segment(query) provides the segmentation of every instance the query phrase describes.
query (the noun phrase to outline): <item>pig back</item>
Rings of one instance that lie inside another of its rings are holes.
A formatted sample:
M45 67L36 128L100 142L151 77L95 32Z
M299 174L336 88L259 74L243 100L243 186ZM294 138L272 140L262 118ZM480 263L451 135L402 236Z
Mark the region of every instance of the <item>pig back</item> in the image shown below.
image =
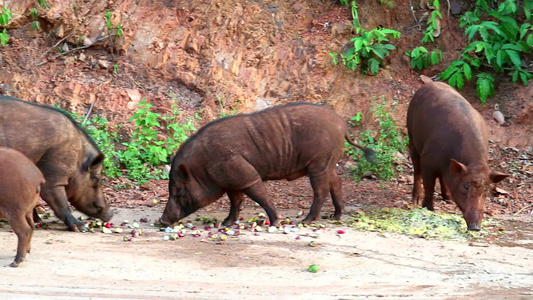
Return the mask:
M81 152L82 142L80 138L80 134L76 125L69 118L59 111L39 105L7 97L0 97L0 146L6 146L20 151L26 155L29 159L36 163L47 153L53 157L47 159L62 161L71 157L77 158ZM55 153L49 153L52 148Z
M342 157L346 127L345 122L332 110L324 106L305 103L299 103L280 106L250 114L239 115L225 118L212 122L204 127L187 141L177 153L179 161L188 161L197 166L206 166L206 173L215 180L219 178L227 178L238 172L242 178L234 178L244 186L249 185L258 180L294 179L307 173L319 173L334 165Z
M470 103L451 87L444 83L435 82L424 85L416 92L408 107L407 124L411 144L419 155L429 164L436 164L443 168L447 167L451 158L458 160L466 164L479 161L486 161L488 154L488 143L487 130L482 116L472 107Z

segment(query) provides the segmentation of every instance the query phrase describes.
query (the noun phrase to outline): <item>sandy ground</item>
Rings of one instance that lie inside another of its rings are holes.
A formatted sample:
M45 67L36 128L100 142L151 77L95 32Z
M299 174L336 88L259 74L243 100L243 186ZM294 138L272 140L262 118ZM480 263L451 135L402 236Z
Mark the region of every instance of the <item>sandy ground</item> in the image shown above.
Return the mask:
M320 234L308 227L288 234L262 232L258 235L242 230L247 234L230 237L225 241L207 239L207 234L202 225L191 217L194 225L201 226L201 237L195 238L189 235L177 240L164 240L165 233L149 224L160 216L161 207L134 209L118 209L113 221L118 223L126 219L131 223L145 216L151 221L140 224L142 235L127 243L122 239L133 229L128 229L122 233L67 233L59 223L49 230L37 229L32 240L32 252L18 268L3 267L0 288L0 299L253 299L346 299L401 298L424 299L428 298L449 299L533 299L533 253L531 236L527 236L508 247L490 245L486 247L471 246L466 242L429 240L391 233L357 232L349 228L324 222L326 229ZM16 237L7 226L0 229L0 265L9 265L15 256ZM247 219L263 211L258 208L246 208L240 215ZM533 218L526 216L521 219L521 225L532 227ZM321 267L317 273L311 273L307 269L312 263ZM223 218L226 212L209 212L209 217ZM296 214L296 211L281 211L286 215Z

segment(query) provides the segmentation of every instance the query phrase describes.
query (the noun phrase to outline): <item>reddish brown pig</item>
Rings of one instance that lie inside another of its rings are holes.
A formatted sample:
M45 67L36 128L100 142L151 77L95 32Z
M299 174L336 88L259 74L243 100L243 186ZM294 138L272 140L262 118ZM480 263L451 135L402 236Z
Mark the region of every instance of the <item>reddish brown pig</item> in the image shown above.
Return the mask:
M18 238L18 242L17 253L15 259L9 266L16 267L25 259L26 253L30 253L30 247L34 224L33 217L33 209L39 196L40 188L41 184L44 183L44 178L40 171L33 162L20 152L10 148L0 147L0 215L4 215Z
M418 205L422 197L422 180L425 194L421 205L433 211L433 197L435 181L439 178L444 199L450 196L460 209L467 224L468 230L480 230L487 193L490 184L499 182L509 175L490 170L488 163L488 137L486 125L481 115L457 92L445 83L433 82L424 85L416 92L408 107L407 124L409 139L409 146L414 169L414 184L412 194L414 203Z
M228 225L233 223L238 217L243 196L246 195L263 207L273 225L278 224L278 213L268 197L262 181L286 179L293 180L305 175L309 177L314 193L314 199L309 213L303 222L308 224L317 218L326 197L330 192L335 210L334 218L339 219L344 207L341 184L334 167L343 154L344 143L345 139L351 144L363 150L367 158L372 159L373 151L354 143L346 133L346 124L334 111L323 106L306 103L296 103L271 108L251 114L244 114L223 118L209 123L188 139L180 148L173 159L169 176L169 200L161 218L162 224L169 225L208 205L227 193L231 203L230 212L223 224Z
M41 197L50 207L58 218L62 220L71 230L76 231L82 228L85 224L76 219L72 214L69 203L85 214L107 221L111 219L112 213L104 198L101 185L101 181L104 155L98 148L94 142L76 122L65 113L52 107L0 95L0 145L12 148L21 152L37 165L46 180L41 190Z

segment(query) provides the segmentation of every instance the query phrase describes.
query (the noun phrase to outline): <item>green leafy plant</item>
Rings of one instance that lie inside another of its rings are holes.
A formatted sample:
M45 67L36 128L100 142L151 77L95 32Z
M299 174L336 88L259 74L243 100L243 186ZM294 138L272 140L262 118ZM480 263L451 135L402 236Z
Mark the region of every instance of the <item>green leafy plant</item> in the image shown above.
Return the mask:
M357 151L346 143L346 153L353 158L357 162L357 166L351 169L355 178L358 180L362 175L370 171L375 174L380 178L384 180L389 180L394 176L396 171L403 171L399 165L395 166L398 152L405 152L407 145L407 139L402 136L392 117L392 113L394 110L393 105L388 105L383 97L381 102L371 108L373 116L379 125L379 132L376 133L371 130L364 131L360 134L359 139L362 144L373 149L377 158L375 163L373 164L364 159L361 151Z
M231 107L231 110L227 113L225 108L221 97L219 96L216 98L220 108L220 117L224 117L232 115L237 114L238 110L238 108L240 105L241 104L237 101L235 101L235 105Z
M0 26L4 27L9 24L10 20L12 19L12 15L10 10L7 8L3 7L2 9L2 13L0 13ZM6 28L5 27L1 33L0 31L0 45L4 47L7 46L9 39L9 35Z
M428 26L426 29L424 36L421 41L424 43L434 42L434 37L435 31L440 30L439 25L438 18L442 20L442 15L440 12L440 4L439 0L434 0L433 3L433 9L429 18L427 22Z
M515 0L507 0L500 3L496 9L490 7L487 0L477 0L475 11L467 12L461 19L460 27L466 27L465 34L470 42L463 52L461 58L451 63L449 67L441 74L441 79L448 80L449 84L461 90L464 85L464 80L472 79L472 69L477 70L483 67L489 68L498 73L508 72L514 82L521 81L525 86L533 76L531 72L524 68L523 60L524 56L530 53L533 46L533 29L530 22L519 23L519 6ZM494 77L481 72L477 77L477 94L482 104L486 102L487 98L494 94ZM531 12L533 5L531 1L525 1L523 8L524 15L527 21L531 19Z
M442 52L438 49L434 50L429 53L427 49L423 46L419 46L410 52L408 51L404 52L410 57L411 61L411 68L421 70L428 67L430 64L434 65L439 63L443 56Z
M50 9L50 7L47 3L46 0L37 0L38 4L43 8L46 9Z
M441 79L447 79L449 84L461 90L464 86L464 79L469 80L472 78L472 70L471 65L463 60L455 60L441 75ZM477 61L475 65L479 67L478 63Z
M387 0L379 0L379 2L389 8L393 8L395 7L395 3L393 1Z
M385 28L375 28L369 31L360 27L356 2L352 0L350 3L353 20L353 25L356 29L356 33L360 35L351 39L350 42L353 43L353 47L349 47L345 53L338 54L333 52L329 52L333 62L336 66L339 62L338 55L341 59L340 62L350 70L356 70L360 65L362 73L367 74L376 75L383 64L383 59L390 54L390 50L396 50L395 46L389 43L390 39L398 39L401 35L399 31Z
M31 8L30 11L31 18L33 19L31 26L33 31L41 30L41 25L39 21L37 20L38 16L38 12L37 8Z
M350 125L355 127L361 125L361 123L360 123L363 118L363 114L360 112L359 111L356 115L351 118L348 122Z
M176 151L180 144L185 141L190 133L195 130L193 123L190 119L183 124L177 122L181 112L177 110L177 106L173 106L172 116L163 116L150 110L153 106L144 99L138 105L139 107L137 111L128 121L134 121L136 128L129 140L130 141L122 144L127 147L120 155L119 159L125 166L128 171L128 178L142 182L154 178L163 178L164 175L161 170L152 167L161 165L168 162L169 156ZM168 139L164 139L159 133L160 130L167 130ZM160 127L163 120L168 125L164 128Z
M121 25L113 26L111 19L112 13L108 11L105 15L104 17L105 19L107 29L110 34L114 34L120 37L121 36L123 35L123 29Z
M391 38L396 39L400 37L400 32L391 29L381 28L376 28L369 31L360 28L356 31L361 35L359 37L355 37L350 40L353 44L353 48L349 48L345 53L340 53L341 61L349 70L356 70L358 66L362 65L362 72L365 74L369 74L376 75L383 63L383 59L390 54L390 50L397 49L394 45L386 43ZM330 52L331 57L336 57L337 54ZM333 62L337 64L339 61L335 58Z

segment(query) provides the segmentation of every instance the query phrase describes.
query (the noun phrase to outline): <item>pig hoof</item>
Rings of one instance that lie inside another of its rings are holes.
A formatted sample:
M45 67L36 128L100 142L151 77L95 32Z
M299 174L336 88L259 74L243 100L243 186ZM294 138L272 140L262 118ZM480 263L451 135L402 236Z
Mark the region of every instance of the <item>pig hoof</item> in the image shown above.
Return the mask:
M308 216L300 223L307 225L310 225L314 219Z
M226 219L222 222L222 226L229 226L233 225L235 221L230 219Z
M9 266L14 268L18 267L19 263L18 263L14 261L15 262L12 262Z

